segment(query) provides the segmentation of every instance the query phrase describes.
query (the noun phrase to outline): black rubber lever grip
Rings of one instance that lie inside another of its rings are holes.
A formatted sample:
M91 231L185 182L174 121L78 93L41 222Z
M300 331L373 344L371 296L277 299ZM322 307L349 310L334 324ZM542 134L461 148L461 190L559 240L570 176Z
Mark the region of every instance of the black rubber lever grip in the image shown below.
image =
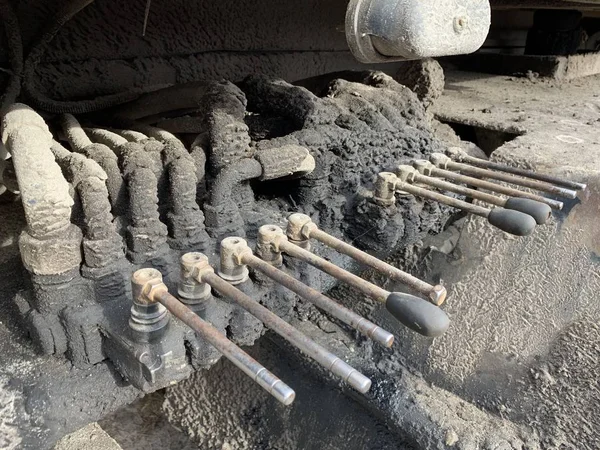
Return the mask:
M535 219L529 215L518 211L500 208L493 208L487 218L489 223L506 232L518 236L526 236L532 233L536 225Z
M518 211L532 216L538 225L545 224L551 215L551 208L547 204L525 198L509 198L503 207L506 209Z
M407 327L425 336L432 337L436 337L441 335L448 329L450 321L446 313L437 306L425 300L415 296L403 293L392 293L387 297L386 304L386 309L400 322Z

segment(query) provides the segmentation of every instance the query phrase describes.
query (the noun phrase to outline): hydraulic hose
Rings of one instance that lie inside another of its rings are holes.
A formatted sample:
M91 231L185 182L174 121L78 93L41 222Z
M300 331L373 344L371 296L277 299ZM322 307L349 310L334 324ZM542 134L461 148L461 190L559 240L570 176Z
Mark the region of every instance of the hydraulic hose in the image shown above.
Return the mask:
M95 0L76 0L67 2L58 11L45 30L33 45L25 61L24 70L24 89L32 104L38 108L47 112L58 114L68 113L79 114L89 113L122 104L137 98L143 92L136 90L131 90L87 100L69 101L60 101L52 99L40 92L35 85L35 75L36 69L47 50L48 46L62 27L77 14L93 2Z

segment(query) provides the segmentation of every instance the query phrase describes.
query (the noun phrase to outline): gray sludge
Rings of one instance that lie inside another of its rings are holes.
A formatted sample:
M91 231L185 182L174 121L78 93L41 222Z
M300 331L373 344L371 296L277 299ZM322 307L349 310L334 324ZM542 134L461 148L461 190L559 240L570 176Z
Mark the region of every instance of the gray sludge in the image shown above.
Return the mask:
M160 344L135 341L127 331L130 274L137 268L151 266L160 270L168 287L175 293L180 252L187 249L206 253L216 267L219 239L233 233L243 235L253 247L258 227L267 223L283 224L288 213L297 211L310 215L319 228L382 257L412 245L428 233L441 231L450 217L450 210L435 203L400 197L393 207L382 207L372 198L373 182L379 172L390 170L405 159L426 158L430 153L442 151L444 146L433 137L426 111L416 95L383 73L366 73L357 82L334 78L320 95L280 80L252 76L237 86L228 82L200 83L190 105L173 100L175 107L185 104L186 127L195 133L176 135L167 128L179 124L156 102L150 118L143 116L136 107L124 105L121 117L117 108L111 123L112 134L86 131L73 116L63 116L62 125L70 150L54 145L54 153L62 171L79 197L81 216L72 219L83 227L83 259L68 270L48 277L33 273L35 288L23 298L31 332L46 353L65 354L74 365L72 407L57 407L65 386L45 378L33 395L50 399L39 413L46 432L34 448L46 448L58 437L132 400L131 387L120 380L115 367L137 388L148 393L187 377L194 369L215 364L219 355L176 323L170 324ZM264 332L262 322L216 295L207 302L204 316L238 345L252 345ZM324 318L294 295L254 275L239 288L288 319ZM286 259L282 269L321 291L332 287L332 279L302 264ZM341 267L354 271L358 268L346 257L316 245L314 251ZM78 404L91 405L109 395L119 400L78 417ZM428 415L426 405L399 422L409 430ZM104 370L103 385L91 385L85 374ZM163 365L152 365L138 355L152 351ZM279 168L272 149L284 151ZM66 226L79 230L67 217ZM109 372L114 378L114 385L106 381ZM190 95L188 85L181 95ZM440 425L433 418L431 427Z

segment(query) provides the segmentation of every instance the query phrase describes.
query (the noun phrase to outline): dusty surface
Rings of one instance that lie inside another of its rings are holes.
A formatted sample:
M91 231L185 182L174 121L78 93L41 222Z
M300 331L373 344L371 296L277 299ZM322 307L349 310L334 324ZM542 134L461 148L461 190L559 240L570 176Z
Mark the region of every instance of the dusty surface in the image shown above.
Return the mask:
M350 54L343 31L346 0L337 0L324 3L314 0L298 4L273 0L251 1L211 1L199 3L180 0L173 2L156 0L151 3L145 37L142 33L146 0L139 0L123 3L115 0L93 3L72 19L48 46L35 78L41 84L40 90L53 98L77 98L117 92L133 87L170 84L202 79L228 79L237 81L252 73L283 77L289 81L327 72L361 67ZM25 49L29 47L58 8L59 1L43 2L33 0L19 3L17 11L21 24Z
M161 391L142 398L123 408L99 422L99 426L119 445L118 449L129 450L171 450L194 450L201 447L191 441L189 436L179 429L169 423L163 409L164 393Z
M97 423L93 423L61 439L56 445L53 450L82 450L91 448L95 450L121 450L121 448L114 439L109 436Z
M187 216L203 233L193 177L198 172L181 143L172 137L163 143L163 161L147 158L141 143L112 144L120 162L126 193L123 204L130 213L122 215L118 200L112 205L114 221L96 219L98 210L108 214L110 190L81 192L84 176L73 172L82 165L62 166L70 180L79 180L76 187L83 201L72 218L83 226L84 237L91 241L116 227L140 239L126 239L128 257L133 264L148 264L162 268L166 282L172 286L177 276L177 257L180 249L205 250L216 266L219 236L234 234L254 239L258 226L268 223L284 224L284 217L291 211L310 213L321 228L354 237L357 245L369 245L381 254L408 245L430 230L441 230L450 212L432 203L424 207L415 201L399 202L393 212L381 212L367 195L378 172L391 169L394 160L421 157L443 146L434 136L423 107L416 95L383 73L371 73L360 83L340 79L333 81L323 97L283 81L264 77L249 77L238 87L230 83L218 83L199 106L199 123L208 133L206 178L208 200L202 205L207 214L207 227L211 240L189 242L187 233L175 233L173 218ZM193 367L214 365L215 357L201 361L185 356L186 337L173 326L165 345L176 345L169 357L176 361L163 367L167 373L162 381L150 386L137 367L131 368L115 337L128 335L120 328L126 326L128 274L137 267L124 260L122 249L105 271L105 278L92 278L102 272L85 260L81 271L52 274L51 278L33 278L33 291L24 291L16 302L27 321L32 339L57 365L51 370L44 367L44 360L35 359L31 373L16 375L8 366L5 377L18 378L21 409L29 407L35 419L20 413L19 433L29 439L24 448L49 446L59 436L130 402L138 393L113 369L113 363L125 379L148 392L188 376ZM257 151L277 150L292 145L301 146L317 163L315 170L301 179L249 184L246 179L259 177L264 170L257 160L247 158ZM240 308L229 306L214 309L218 316L210 319L238 345L252 345L264 331L261 323ZM297 298L249 280L242 288L289 318ZM308 277L313 288L324 289L333 283L330 277L300 268L294 275ZM339 266L353 267L350 261L329 250L328 257ZM183 177L171 170L180 161L188 169ZM88 145L80 151L91 157L99 146ZM94 195L104 196L102 204L94 208ZM36 161L29 167L19 167L19 171L36 170ZM33 375L37 371L47 375L37 381ZM42 150L50 157L50 142ZM298 315L306 316L306 309L298 308ZM69 361L59 358L66 353Z
M395 448L405 444L423 448L518 448L526 442L534 449L539 435L546 446L596 445L597 425L587 416L595 405L593 368L598 312L591 299L598 290L598 236L594 233L598 207L597 151L598 139L598 78L562 84L470 74L449 75L445 93L433 108L440 119L520 135L497 152L496 157L589 182L591 189L584 203L572 205L550 225L523 240L508 239L477 220L469 220L456 251L447 256L431 251L426 257L432 278L442 278L453 288L447 307L455 324L445 338L431 342L418 339L391 323L385 313L369 304L360 308L398 334L398 343L391 354L359 340L355 347L346 335L336 343L326 320L319 331L306 322L308 333L352 351L343 352L374 378L373 396L358 401L343 394L336 383L322 376L303 359L275 359L274 363L289 371L304 399L283 414L267 400L243 388L245 379L224 390L221 380L237 380L234 369L221 364L204 378L200 376L167 392L165 407L170 420L207 445L237 445L252 448L288 448L300 442L325 448L339 448L341 434L345 448ZM372 183L373 174L404 156L419 156L441 146L428 129L423 111L413 95L401 89L384 95L359 84L340 80L331 87L331 98L319 99L282 82L253 78L242 85L249 100L249 111L264 118L247 122L256 146L300 144L310 149L320 168L298 191L298 198L272 199L265 190L258 193L263 206L249 209L241 223L254 228L263 220L278 220L278 213L304 203L307 211L319 216L323 228L337 230L343 222L347 236L384 253L393 248L421 242L428 230L440 231L448 212L434 205L411 201L400 204L405 215L387 216L352 197L360 186ZM201 30L209 45L197 48L198 23L221 24L219 18L235 9L236 14L283 15L300 35L289 34L290 42L305 44L316 34L313 11L300 14L281 11L269 4L219 2L197 12L192 5L159 3L149 16L163 18L161 33L143 38L129 32L143 2L122 4L97 2L69 25L71 33L56 37L39 71L43 89L52 95L76 97L142 85L178 82L210 76L225 76L236 80L247 74L249 65L258 73L276 73L290 79L348 67L349 55L335 46L321 51L309 44L299 51L278 47L272 52L263 49L280 41L281 30L266 27L255 42L235 41L236 33L216 34ZM0 404L0 421L7 445L19 445L14 410L24 408L22 394L38 386L52 387L50 397L41 388L27 405L30 411L49 413L79 402L84 406L73 422L52 424L53 433L83 424L134 398L137 393L101 366L94 366L93 381L72 386L65 374L77 377L77 370L53 360L40 371L43 360L34 356L27 340L4 339L4 354L20 359L25 366L5 365L0 371L3 386ZM1 308L3 336L15 335L13 305ZM173 8L190 18L207 13L206 20L173 27ZM128 446L148 445L107 422L106 426ZM268 341L255 350L266 360L281 356ZM234 192L239 204L247 206L255 199L249 188ZM403 252L395 261L409 268L419 253ZM22 288L14 272L8 273L7 293ZM45 19L48 6L32 9L31 23ZM343 289L341 300L356 304L360 297ZM167 433L180 447L190 445L181 435ZM313 276L316 288L329 286L332 281ZM251 336L236 336L241 341L250 343L261 333L255 329ZM320 317L299 307L300 317ZM341 45L339 35L322 37ZM35 27L26 27L26 37L30 40ZM28 438L48 430L34 428ZM107 13L122 19L105 22ZM245 19L230 25L245 28ZM326 14L325 28L334 30ZM286 193L287 185L274 187ZM156 428L165 419L156 417ZM413 374L420 371L426 382Z
M436 240L425 239L419 252L402 252L393 260L418 274L422 270L435 280L442 279L451 290L446 308L453 323L445 337L429 342L395 327L385 312L375 309L371 314L375 321L396 332L398 337L392 354L368 345L353 348L369 360L365 365L381 370L366 407L386 411L400 430L414 438L421 432L412 425L432 421L417 444L424 448L539 448L597 448L599 428L591 411L598 402L596 376L599 308L595 299L600 280L598 236L595 224L599 210L598 137L597 126L599 106L594 93L598 79L561 85L472 74L449 74L446 93L435 107L439 118L521 135L498 150L494 157L590 183L589 191L571 204L548 225L538 228L532 237L514 239L495 231L480 219L468 219L465 229ZM205 414L189 409L194 397L177 388L168 392L166 406L172 421L186 427L200 442L216 437L194 422ZM356 304L359 297L346 288L333 295L365 313L370 307ZM412 379L405 367L424 374L426 382ZM419 406L412 412L402 395L413 398ZM279 427L272 427L270 432L280 436ZM236 438L225 432L218 439ZM224 393L214 401L221 404ZM438 432L438 439L429 441Z

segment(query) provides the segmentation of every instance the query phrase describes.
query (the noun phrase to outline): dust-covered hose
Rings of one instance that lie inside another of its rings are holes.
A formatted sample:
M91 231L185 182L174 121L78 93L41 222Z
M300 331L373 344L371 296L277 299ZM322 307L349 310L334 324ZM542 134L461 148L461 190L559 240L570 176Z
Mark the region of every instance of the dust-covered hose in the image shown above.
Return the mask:
M82 114L96 111L125 103L138 97L142 93L133 90L104 96L89 100L71 101L58 101L50 98L38 91L35 85L35 72L50 43L61 28L78 13L95 0L76 0L67 2L58 11L45 30L33 45L26 59L24 67L24 83L23 87L32 104L44 111L59 114L67 113Z

